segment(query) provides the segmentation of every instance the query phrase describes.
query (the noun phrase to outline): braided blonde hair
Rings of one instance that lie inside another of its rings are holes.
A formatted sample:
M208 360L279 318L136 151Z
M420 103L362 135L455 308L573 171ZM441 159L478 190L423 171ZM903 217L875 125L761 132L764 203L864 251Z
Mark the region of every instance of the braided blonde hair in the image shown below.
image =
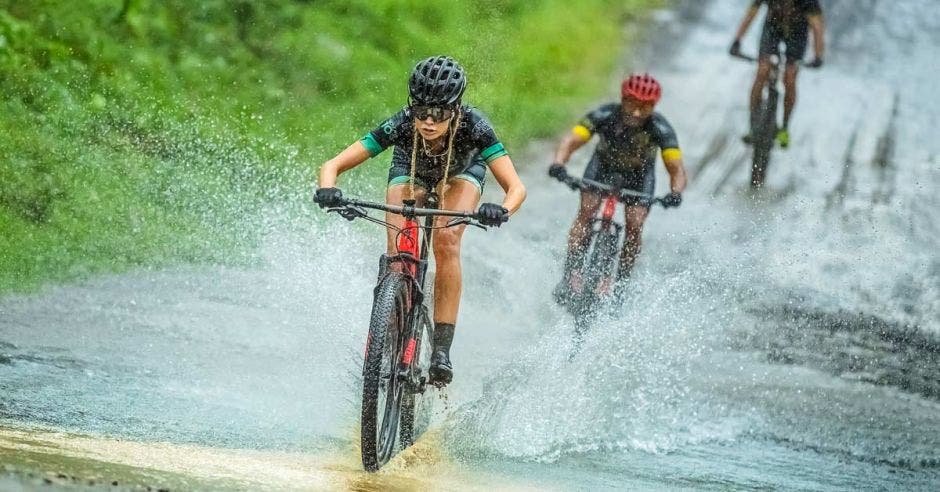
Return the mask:
M444 188L449 178L449 169L452 162L454 146L453 144L462 115L462 110L458 107L456 114L452 121L449 130L447 154L443 178L439 184L439 188L438 192L439 198L439 203L442 203L444 198ZM414 189L416 177L416 165L417 147L419 135L417 129L417 125L413 125L413 136L409 186L411 200L415 199Z

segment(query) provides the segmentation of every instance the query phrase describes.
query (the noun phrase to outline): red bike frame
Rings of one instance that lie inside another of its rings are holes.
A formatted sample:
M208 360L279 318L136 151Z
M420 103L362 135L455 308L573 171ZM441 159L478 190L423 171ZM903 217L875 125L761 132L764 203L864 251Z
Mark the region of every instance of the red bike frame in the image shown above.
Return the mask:
M404 226L398 238L397 247L399 254L402 255L405 272L413 277L417 277L418 260L420 257L419 226L416 220L406 219ZM416 339L413 333L405 343L401 362L406 367L412 363L416 349ZM409 288L407 302L408 309L410 312L413 295Z
M605 198L604 206L602 214L602 220L608 223L613 220L614 214L615 214L618 201L616 195L610 194Z

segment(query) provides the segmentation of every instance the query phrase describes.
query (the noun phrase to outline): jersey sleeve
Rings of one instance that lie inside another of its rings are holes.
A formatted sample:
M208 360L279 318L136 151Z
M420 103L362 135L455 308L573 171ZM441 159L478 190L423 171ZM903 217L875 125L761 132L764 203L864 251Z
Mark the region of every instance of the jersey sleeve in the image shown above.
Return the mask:
M577 135L586 141L590 139L597 130L600 124L610 116L611 112L610 105L605 105L595 109L584 116L572 130Z
M371 157L375 157L389 147L399 142L408 129L407 124L409 121L405 108L383 122L376 128L371 131L361 138L360 141L367 150Z
M508 152L498 138L494 129L488 119L478 112L475 111L469 120L471 140L477 148L479 152L479 156L488 165L497 158L508 155Z
M654 131L655 139L661 150L664 161L675 160L682 158L681 151L676 133L672 126L666 118L657 113L652 118L652 123Z

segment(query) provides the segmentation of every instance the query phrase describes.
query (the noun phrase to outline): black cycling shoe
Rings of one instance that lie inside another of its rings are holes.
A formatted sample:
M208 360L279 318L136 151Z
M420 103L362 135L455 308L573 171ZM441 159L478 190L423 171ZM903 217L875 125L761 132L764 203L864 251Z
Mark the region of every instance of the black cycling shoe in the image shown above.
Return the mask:
M430 384L440 387L447 385L452 381L453 375L453 370L452 365L449 359L449 355L443 349L432 352L429 372Z

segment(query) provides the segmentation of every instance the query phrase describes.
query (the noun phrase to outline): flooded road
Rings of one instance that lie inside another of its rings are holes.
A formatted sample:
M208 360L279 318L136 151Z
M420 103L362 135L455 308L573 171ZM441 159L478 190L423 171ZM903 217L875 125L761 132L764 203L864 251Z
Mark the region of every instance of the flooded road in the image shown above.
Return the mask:
M538 142L514 152L531 195L522 211L505 228L467 233L464 250L465 293L453 355L457 379L439 400L432 430L377 475L360 473L357 448L359 374L377 258L384 239L380 231L334 218L310 223L273 211L261 269L192 269L112 276L0 301L0 485L52 482L73 488L73 478L130 487L343 490L508 488L545 490L652 489L937 490L940 486L940 221L940 142L934 137L940 116L940 99L932 89L938 72L928 62L940 46L940 11L932 1L824 0L829 29L828 64L819 71L802 71L789 151L775 150L766 192L752 198L747 191L749 152L741 142L753 67L725 55L745 1L690 2L656 15L649 45L631 67L657 74L666 89L660 109L677 129L692 181L681 208L652 210L642 254L625 306L593 327L581 351L571 359L573 320L551 301L550 291L560 274L566 231L575 213L576 196L544 175L554 143ZM583 149L572 164L580 170L590 153ZM754 27L744 48L757 46ZM667 181L661 171L657 188L664 193Z

